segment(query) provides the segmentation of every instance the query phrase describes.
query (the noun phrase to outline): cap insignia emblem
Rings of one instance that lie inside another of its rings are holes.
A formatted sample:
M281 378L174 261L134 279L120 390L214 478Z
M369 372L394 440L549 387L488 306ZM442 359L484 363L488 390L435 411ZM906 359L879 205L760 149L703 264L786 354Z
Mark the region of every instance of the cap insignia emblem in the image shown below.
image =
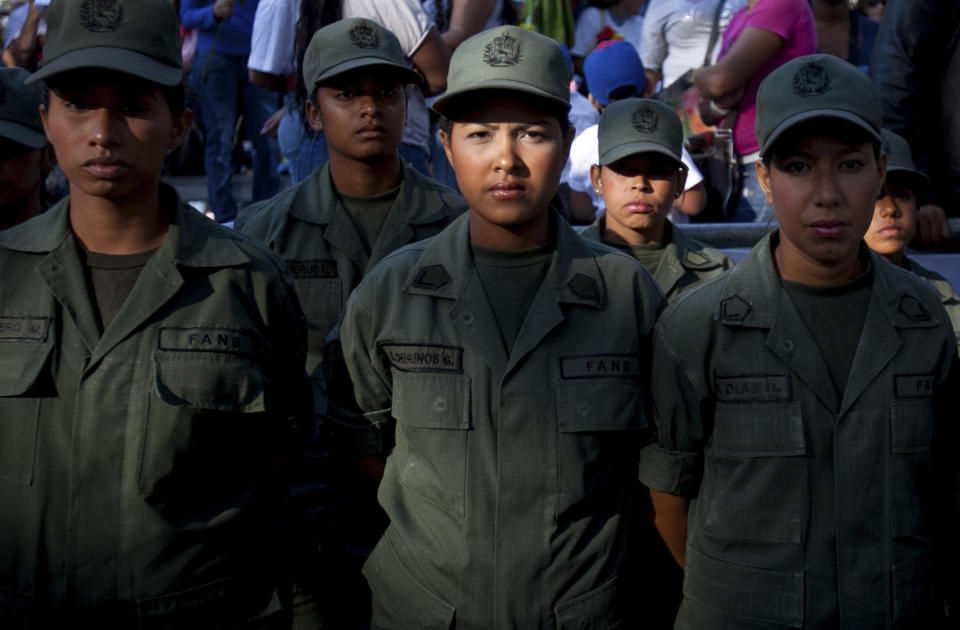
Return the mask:
M635 110L631 116L631 124L634 129L641 133L652 133L656 131L659 124L659 114L650 107L645 105Z
M365 24L361 24L351 29L349 35L351 42L355 47L363 49L376 49L382 47L378 33L373 29Z
M118 0L84 0L80 8L80 21L84 28L93 32L114 32L123 26L124 20L123 9Z
M505 33L491 40L485 47L483 53L483 60L487 65L496 67L511 66L516 65L523 60L522 42L518 39Z
M801 67L795 74L793 78L793 92L799 96L804 97L816 95L822 95L828 92L832 89L832 85L829 76L817 62L809 62Z

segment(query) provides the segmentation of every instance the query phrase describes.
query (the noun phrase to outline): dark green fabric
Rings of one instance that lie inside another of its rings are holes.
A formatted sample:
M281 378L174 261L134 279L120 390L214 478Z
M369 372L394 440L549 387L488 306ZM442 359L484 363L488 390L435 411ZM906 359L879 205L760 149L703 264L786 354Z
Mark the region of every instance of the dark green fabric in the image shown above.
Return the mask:
M399 193L400 186L380 195L368 196L354 195L338 192L339 197L356 228L359 236L368 255L377 240L380 231Z
M534 248L512 251L496 250L471 243L471 247L477 270L496 318L505 350L509 354L550 264L555 244L553 240Z
M615 242L604 238L603 242L629 254L639 261L651 274L655 274L663 258L666 248L666 243L658 243L643 245L630 245L620 242Z
M794 303L803 321L815 340L827 364L839 398L843 397L849 373L861 335L863 320L865 316L871 291L872 271L869 267L853 281L841 285L825 287L813 286L782 280L783 287Z
M126 255L113 255L81 250L81 257L87 269L98 311L102 330L109 326L132 290L141 274L143 268L157 249L153 249L143 252Z

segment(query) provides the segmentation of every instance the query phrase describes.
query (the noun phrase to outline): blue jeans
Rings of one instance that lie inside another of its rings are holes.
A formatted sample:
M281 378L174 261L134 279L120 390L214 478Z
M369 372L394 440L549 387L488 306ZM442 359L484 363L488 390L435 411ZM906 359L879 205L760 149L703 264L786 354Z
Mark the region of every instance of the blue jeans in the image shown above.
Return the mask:
M260 135L260 130L267 119L279 106L278 96L249 83L245 55L230 55L207 51L198 51L191 72L191 82L199 94L201 103L201 125L204 130L205 146L204 158L209 200L218 222L233 220L237 213L237 204L233 196L231 180L233 170L231 160L238 117L242 112L247 138L252 139L254 150L253 202L270 197L279 192L279 178L275 170L280 158L276 139Z
M766 196L759 183L755 168L755 163L740 165L741 181L741 193L738 205L730 219L731 222L742 222L776 224L776 216L772 205L767 204Z

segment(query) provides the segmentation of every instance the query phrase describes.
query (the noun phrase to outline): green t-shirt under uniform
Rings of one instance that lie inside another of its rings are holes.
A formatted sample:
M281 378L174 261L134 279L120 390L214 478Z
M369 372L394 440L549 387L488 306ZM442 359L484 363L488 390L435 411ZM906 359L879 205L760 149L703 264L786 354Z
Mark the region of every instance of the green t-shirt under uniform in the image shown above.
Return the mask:
M339 197L356 228L367 253L371 252L389 213L399 193L400 186L382 194L371 196L361 196L348 194L338 191Z
M81 250L81 257L86 267L87 275L100 318L101 331L107 329L137 282L143 269L156 250L152 249L147 251L124 255L113 255Z
M655 243L643 245L630 245L620 242L614 242L604 238L603 243L614 247L630 255L640 262L647 270L651 275L655 274L662 260L666 247L669 243L669 240L661 243Z
M497 250L471 244L474 262L499 327L505 348L509 354L550 264L556 243L552 240L542 245L525 250Z

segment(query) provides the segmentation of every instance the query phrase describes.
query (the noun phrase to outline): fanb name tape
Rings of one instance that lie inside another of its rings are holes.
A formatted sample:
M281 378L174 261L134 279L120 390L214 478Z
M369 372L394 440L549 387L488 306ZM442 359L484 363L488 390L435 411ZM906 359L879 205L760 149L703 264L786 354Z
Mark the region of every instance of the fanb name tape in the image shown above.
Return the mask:
M19 341L42 342L46 340L50 323L50 318L12 315L0 315L0 341Z
M895 375L895 396L898 398L921 398L933 396L934 392L934 379L932 375Z
M463 368L463 349L459 347L421 344L383 344L381 347L394 367L401 371L418 372L450 372L461 373Z
M255 356L255 342L253 337L248 333L236 330L207 327L187 328L179 328L165 327L160 329L159 347L161 350L180 351L220 352L250 356Z
M335 261L331 260L286 260L285 264L289 273L295 279L334 278L338 277L337 267Z
M634 355L618 354L607 354L605 355L592 355L561 358L561 378L566 379L614 377L640 377L640 362L638 357Z
M728 403L749 403L784 402L793 400L792 385L791 378L787 375L742 375L726 377L715 377L716 396L718 401Z

